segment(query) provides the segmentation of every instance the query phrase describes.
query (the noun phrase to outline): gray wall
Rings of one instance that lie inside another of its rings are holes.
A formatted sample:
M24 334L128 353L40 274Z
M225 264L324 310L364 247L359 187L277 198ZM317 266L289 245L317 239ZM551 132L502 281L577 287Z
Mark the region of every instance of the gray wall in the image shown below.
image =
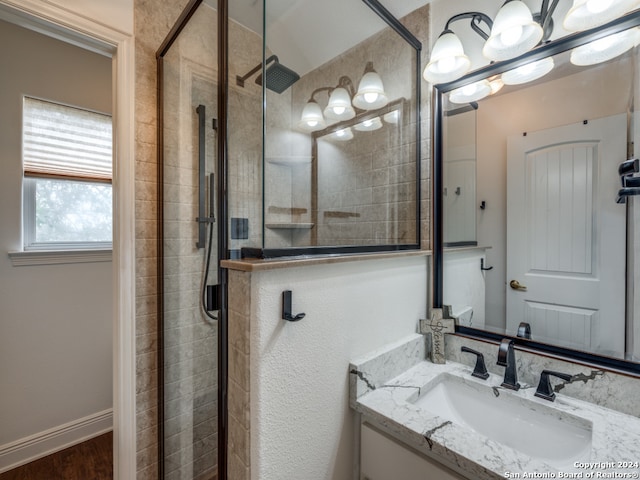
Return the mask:
M0 169L0 346L0 383L2 387L0 398L0 458L7 444L109 409L112 405L112 262L33 266L13 266L6 252L22 250L21 212L22 194L21 125L22 98L24 94L111 113L111 59L43 36L0 21L0 43L5 47L0 52L1 75L0 80Z

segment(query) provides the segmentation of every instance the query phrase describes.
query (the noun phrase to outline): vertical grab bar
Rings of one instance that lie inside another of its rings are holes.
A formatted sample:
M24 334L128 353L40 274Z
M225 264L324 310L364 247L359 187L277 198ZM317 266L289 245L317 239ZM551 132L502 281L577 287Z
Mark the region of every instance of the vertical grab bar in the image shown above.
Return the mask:
M198 241L195 246L199 249L205 248L206 244L206 240L207 224L210 219L206 217L205 204L206 174L205 170L206 160L205 142L206 138L205 129L206 118L205 117L206 109L204 105L199 105L196 109L198 116L198 144L199 166L199 203L198 216L195 220L199 223L198 230Z

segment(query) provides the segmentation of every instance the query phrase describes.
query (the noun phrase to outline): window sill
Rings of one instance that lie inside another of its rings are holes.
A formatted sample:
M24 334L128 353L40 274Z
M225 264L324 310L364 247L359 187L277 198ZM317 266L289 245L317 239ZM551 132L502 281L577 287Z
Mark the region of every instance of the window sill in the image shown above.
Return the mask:
M90 250L47 250L17 251L9 252L8 254L13 266L55 265L60 264L87 263L112 262L112 249L92 249Z

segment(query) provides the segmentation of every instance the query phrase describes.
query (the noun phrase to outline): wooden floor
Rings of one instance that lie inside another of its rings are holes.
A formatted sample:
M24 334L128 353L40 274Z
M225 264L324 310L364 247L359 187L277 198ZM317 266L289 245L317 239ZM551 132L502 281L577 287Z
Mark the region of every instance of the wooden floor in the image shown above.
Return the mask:
M113 436L110 432L48 456L4 473L0 475L0 480L113 480Z

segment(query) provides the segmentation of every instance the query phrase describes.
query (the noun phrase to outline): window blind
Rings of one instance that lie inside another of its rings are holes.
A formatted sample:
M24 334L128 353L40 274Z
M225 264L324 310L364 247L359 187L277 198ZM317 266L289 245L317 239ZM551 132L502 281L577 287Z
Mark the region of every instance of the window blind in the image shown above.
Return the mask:
M25 176L42 176L68 179L91 180L110 182L112 178L112 121L111 116L41 100L25 97L23 111L23 166Z

